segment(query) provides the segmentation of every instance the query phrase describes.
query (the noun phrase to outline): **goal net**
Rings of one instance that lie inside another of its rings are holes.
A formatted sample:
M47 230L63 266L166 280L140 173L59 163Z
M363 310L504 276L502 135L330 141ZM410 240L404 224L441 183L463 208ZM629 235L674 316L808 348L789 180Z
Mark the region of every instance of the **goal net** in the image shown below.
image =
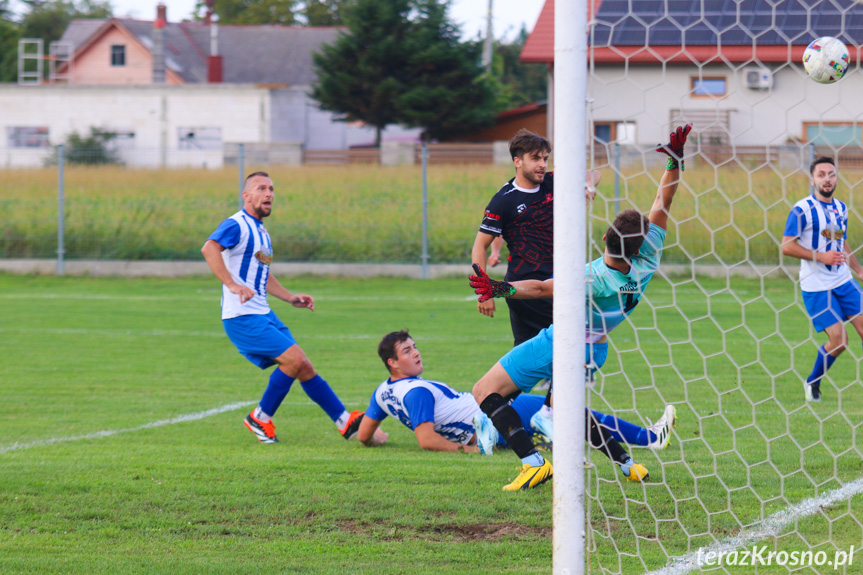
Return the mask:
M676 406L678 423L670 446L661 451L627 447L634 459L649 468L649 482L627 483L605 457L591 449L587 489L587 571L594 573L861 573L863 562L863 450L856 440L863 423L863 388L860 380L861 338L850 324L844 325L849 345L820 382L821 402L807 401L805 383L828 336L816 330L807 313L799 279L800 260L780 254L788 216L796 202L810 196L809 165L818 156L834 157L839 177L834 197L848 205L847 246L853 251L863 245L863 220L856 196L863 173L863 109L860 105L863 82L857 63L863 35L863 4L845 0L589 0L588 118L593 134L589 166L603 171L599 194L589 209L589 260L602 255L602 235L618 210L633 208L648 212L667 158L653 151L678 124L693 123L681 185L674 202L660 269L631 318L611 334L609 358L588 391L589 407L646 426L660 418L667 403ZM808 43L822 36L838 37L849 49L851 66L841 81L820 85L807 76L801 60Z

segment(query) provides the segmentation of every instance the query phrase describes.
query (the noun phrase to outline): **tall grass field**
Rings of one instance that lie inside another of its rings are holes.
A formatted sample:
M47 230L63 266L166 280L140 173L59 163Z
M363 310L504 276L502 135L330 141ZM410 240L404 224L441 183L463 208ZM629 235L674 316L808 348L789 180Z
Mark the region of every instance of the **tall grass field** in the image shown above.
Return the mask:
M0 414L0 573L225 573L440 573L549 573L552 559L552 483L528 492L507 493L500 491L518 472L519 460L505 449L492 456L423 452L411 431L388 419L389 444L373 449L345 439L296 385L275 417L281 443L261 446L241 422L262 393L268 376L242 358L224 335L219 317L220 286L215 278L165 279L60 278L0 275L2 367ZM854 344L830 371L821 404L805 404L801 380L810 371L817 340L804 316L795 285L786 281L656 279L631 319L614 332L608 363L588 395L591 406L643 425L659 417L666 402L676 404L680 419L670 447L660 453L632 447L630 453L651 470L649 483L631 484L600 454L589 451L587 556L593 572L634 574L664 568L672 558L759 527L775 513L863 476L859 433L863 422L859 345ZM478 315L466 277L434 280L297 277L286 281L287 288L316 296L315 313L276 302L274 308L349 409L364 409L374 388L387 376L375 348L383 333L409 327L423 355L427 375L465 391L512 346L505 310L492 319ZM863 499L856 497L823 508L762 541L773 550L846 549L863 541ZM859 555L851 568L813 567L804 573L858 573ZM756 573L788 573L786 567L759 567ZM192 203L194 199L165 194L160 199ZM727 567L727 573L754 573L753 568Z
M218 223L237 209L238 179L237 169L152 171L110 167L69 167L65 173L65 258L74 259L162 260L198 260L200 245ZM249 166L246 171L268 168L275 182L276 198L267 226L273 236L276 261L420 263L422 245L422 175L420 167L338 166L275 167ZM800 170L783 172L773 167L727 164L715 167L703 161L691 161L673 210L670 232L674 240L664 254L666 263L726 264L777 264L782 231L791 206L808 192L808 179ZM515 173L508 167L431 165L428 171L429 254L431 263L467 262L488 199ZM52 258L57 256L57 169L0 171L0 258ZM645 169L626 168L620 174L605 166L598 196L591 206L592 238L598 243L617 207L649 210L664 166L660 154L649 154ZM843 171L838 194L852 209L850 235L863 231L853 192L862 177L859 172Z

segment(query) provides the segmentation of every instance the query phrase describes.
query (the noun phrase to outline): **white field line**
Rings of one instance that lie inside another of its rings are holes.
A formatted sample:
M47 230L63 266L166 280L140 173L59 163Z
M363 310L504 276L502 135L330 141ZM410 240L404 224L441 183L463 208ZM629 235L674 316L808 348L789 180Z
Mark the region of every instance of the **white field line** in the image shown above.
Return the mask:
M729 537L697 551L673 560L670 564L658 570L652 571L645 575L684 575L695 570L700 570L703 566L698 564L699 551L703 557L710 553L726 553L748 546L766 538L779 536L783 530L796 521L815 514L820 510L849 499L863 491L863 477L841 487L824 493L818 497L807 499L771 515L755 528L742 531L737 536Z
M170 419L159 420L130 428L114 430L104 430L83 435L45 439L27 443L17 443L0 448L0 454L25 449L75 441L107 437L119 434L132 432L169 425L203 419L212 416L257 404L257 401L247 401L228 404L201 412L186 414Z

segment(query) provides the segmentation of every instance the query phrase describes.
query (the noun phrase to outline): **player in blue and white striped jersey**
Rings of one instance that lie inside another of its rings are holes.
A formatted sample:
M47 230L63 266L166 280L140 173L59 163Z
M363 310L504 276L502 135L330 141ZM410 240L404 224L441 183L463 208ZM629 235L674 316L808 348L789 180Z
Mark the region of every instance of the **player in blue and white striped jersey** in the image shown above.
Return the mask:
M851 275L850 269L863 278L863 269L847 245L848 208L845 204L833 196L838 184L838 173L833 158L821 156L810 165L810 182L814 193L794 204L787 220L782 242L782 253L801 260L799 278L805 307L816 330L827 334L828 342L818 350L813 368L805 383L805 396L808 401L821 401L821 380L837 358L847 346L848 338L844 322L849 321L863 340L863 318L860 314L863 307L863 291Z
M368 446L377 445L374 435L382 421L391 415L414 432L421 448L434 451L462 451L492 455L494 448L508 447L488 417L482 411L471 393L457 391L445 383L421 378L424 368L421 355L409 333L403 330L386 334L378 345L378 353L390 374L389 378L376 388L359 428L358 439ZM641 445L648 445L651 432L619 418L593 411L594 417L616 441L631 441ZM544 396L521 394L510 404L516 412L526 433L533 435L536 431L529 422L543 405Z
M424 368L419 350L407 330L386 334L378 345L378 353L391 376L376 388L359 428L358 440L368 446L378 445L374 437L383 419L392 416L414 432L421 448L433 451L461 451L491 455L494 447L507 447L489 420L484 427L485 435L478 432L482 422L476 419L486 419L471 393L457 391L445 383L420 378ZM530 417L543 406L544 396L520 396L513 406L517 411L526 430L531 434Z
M254 172L246 178L243 192L244 208L221 223L204 244L202 252L210 268L223 285L222 304L223 325L229 338L243 356L262 370L277 364L259 404L243 421L262 443L278 443L272 418L297 378L310 398L318 404L336 424L345 439L355 436L363 415L361 411L349 413L326 381L317 374L315 368L295 341L290 331L269 307L268 294L299 308L314 311L314 300L311 295L293 293L284 287L270 271L273 255L273 244L262 220L270 215L274 196L273 182L266 172ZM385 441L383 434L378 440Z

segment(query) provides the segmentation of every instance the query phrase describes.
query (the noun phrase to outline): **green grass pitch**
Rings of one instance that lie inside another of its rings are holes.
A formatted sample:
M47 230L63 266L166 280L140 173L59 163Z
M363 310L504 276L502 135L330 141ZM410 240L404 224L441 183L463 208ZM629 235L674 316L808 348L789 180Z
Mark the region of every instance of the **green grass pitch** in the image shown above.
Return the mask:
M234 403L258 400L267 377L240 356L224 335L219 318L219 286L215 279L119 279L0 276L2 362L0 416L0 573L547 573L552 561L552 486L510 495L499 489L517 473L518 459L505 450L492 457L421 452L412 433L392 420L382 426L391 434L388 446L373 450L345 440L296 385L276 416L280 445L259 445L241 423L247 409L239 408L199 420L141 427ZM626 484L605 458L593 452L588 482L590 563L596 572L640 573L665 566L671 555L682 555L756 525L777 510L863 476L859 438L863 414L859 341L833 367L822 404L804 405L800 377L808 374L816 345L790 282L776 281L693 281L657 279L629 322L614 332L609 360L589 398L592 406L641 424L658 417L665 402L677 403L680 420L672 446L660 453L630 449L652 472L649 485ZM492 319L478 315L465 278L435 280L308 278L282 279L290 289L315 295L317 311L312 314L275 301L273 307L350 410L366 408L371 391L387 376L375 352L378 339L387 331L410 328L423 354L427 376L466 391L512 345L506 313ZM863 541L859 497L802 520L765 544L787 550L847 548ZM73 439L106 430L131 430L99 438ZM788 569L772 567L758 573L786 573Z

